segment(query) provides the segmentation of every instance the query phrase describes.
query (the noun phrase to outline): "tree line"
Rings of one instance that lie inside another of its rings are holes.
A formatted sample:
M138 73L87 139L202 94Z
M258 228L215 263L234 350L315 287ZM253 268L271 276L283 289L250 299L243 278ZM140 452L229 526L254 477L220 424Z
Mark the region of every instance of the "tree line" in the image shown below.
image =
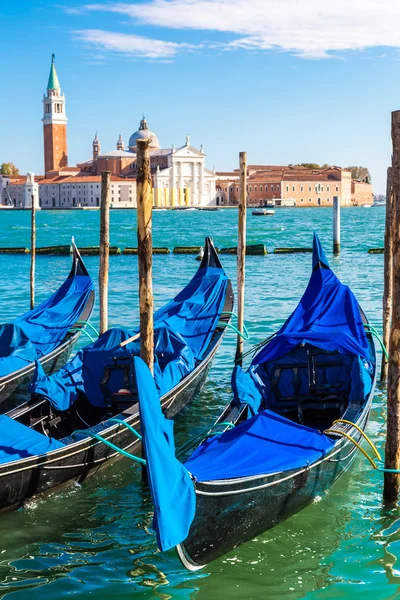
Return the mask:
M1 175L10 176L18 176L19 174L19 169L12 163L7 163L3 162L0 166L0 173Z
M352 172L352 179L360 181L366 181L371 182L371 176L368 168L361 166L349 166L343 168ZM330 165L326 164L320 165L316 163L301 163L293 166L302 166L314 170L324 169L329 168Z

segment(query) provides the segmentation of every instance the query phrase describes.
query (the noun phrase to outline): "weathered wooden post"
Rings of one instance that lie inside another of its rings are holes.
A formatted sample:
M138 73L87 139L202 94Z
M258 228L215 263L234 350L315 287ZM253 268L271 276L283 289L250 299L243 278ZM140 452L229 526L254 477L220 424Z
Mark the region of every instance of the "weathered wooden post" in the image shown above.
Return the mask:
M30 309L33 310L35 303L35 269L36 247L36 213L35 198L33 194L31 196L32 207L31 208L31 253L30 276Z
M154 354L153 311L152 270L152 186L150 162L149 140L137 140L137 225L138 247L139 281L140 319L140 354L153 374Z
M237 272L238 316L238 331L243 334L244 324L244 304L245 282L245 262L246 240L246 215L247 193L246 185L247 177L247 157L246 152L239 152L240 174L240 194L238 212L238 236L237 259ZM242 364L243 346L243 338L238 334L235 362L240 365Z
M400 111L393 111L392 116L392 122L391 127L393 147L391 177L392 187L393 227L393 263L392 320L390 333L388 375L387 422L387 435L385 451L385 468L400 470L400 233L399 229L400 221ZM398 500L400 483L400 475L396 473L384 473L384 500L389 503L393 503Z
M333 200L333 254L340 254L340 197L334 195Z
M104 333L108 328L108 284L109 262L109 252L110 242L109 237L110 215L110 201L111 195L110 186L111 172L107 171L101 173L101 194L100 217L100 237L99 260L99 284L100 306L100 334Z
M389 348L390 333L392 314L393 271L393 213L392 180L391 176L392 170L390 166L387 171L386 202L386 217L385 230L384 253L384 283L383 306L383 342L385 347ZM381 381L386 381L388 373L388 362L383 352L382 354L381 377Z

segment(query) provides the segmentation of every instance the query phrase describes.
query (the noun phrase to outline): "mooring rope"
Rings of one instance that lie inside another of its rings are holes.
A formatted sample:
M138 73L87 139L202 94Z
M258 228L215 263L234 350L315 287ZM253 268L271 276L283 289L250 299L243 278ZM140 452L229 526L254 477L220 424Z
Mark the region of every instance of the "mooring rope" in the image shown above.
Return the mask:
M243 332L240 332L232 323L221 321L219 321L217 326L223 326L228 327L234 331L239 336L247 342L250 338L246 325L243 322ZM238 318L237 314L231 311L222 311L221 316L225 315L229 316L234 317L238 320Z
M146 460L142 458L129 453L98 434L85 430L76 430L70 435L73 437L77 435L82 435L87 436L96 440L102 443L124 456L132 460L141 464L146 465Z
M383 465L383 461L379 452L376 447L365 432L356 424L347 420L339 419L334 421L332 425L334 425L337 423L344 423L349 425L356 429L367 442L373 450L379 461L382 465L377 464L377 463L360 445L351 435L346 432L336 429L331 428L327 429L322 433L329 435L336 435L343 436L354 444L361 452L367 459L373 468L378 471L383 472L392 473L396 473L400 474L400 469L395 469L385 468Z
M387 361L389 360L389 357L388 352L376 328L370 324L365 322L364 326L367 330L368 331L377 338L381 347L383 354L384 354Z

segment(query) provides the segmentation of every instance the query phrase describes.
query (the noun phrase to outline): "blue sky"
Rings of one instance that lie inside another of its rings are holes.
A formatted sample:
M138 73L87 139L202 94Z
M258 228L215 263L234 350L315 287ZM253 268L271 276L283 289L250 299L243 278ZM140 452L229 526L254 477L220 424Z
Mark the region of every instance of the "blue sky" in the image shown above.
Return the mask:
M114 149L120 132L126 142L138 125L143 111L163 147L183 145L187 133L195 147L204 144L208 167L224 170L237 167L239 150L247 150L249 163L258 164L283 164L303 162L329 163L344 166L356 164L370 167L375 193L383 193L391 151L390 112L400 108L400 6L390 0L338 0L334 3L326 0L259 0L144 0L132 2L87 4L70 1L58 4L32 0L23 0L0 8L1 91L0 96L0 162L13 161L22 171L43 172L42 131L42 97L46 87L52 51L56 54L57 73L67 100L69 164L90 159L92 140L97 129L103 150Z

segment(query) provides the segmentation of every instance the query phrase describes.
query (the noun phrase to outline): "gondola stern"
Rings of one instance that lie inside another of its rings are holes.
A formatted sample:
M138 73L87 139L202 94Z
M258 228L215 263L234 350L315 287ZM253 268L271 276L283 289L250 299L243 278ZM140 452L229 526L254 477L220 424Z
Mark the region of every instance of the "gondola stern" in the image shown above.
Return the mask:
M75 241L74 237L72 237L71 242L73 259L72 264L71 270L68 278L72 278L78 275L81 276L89 276L89 274L84 263L78 248Z
M211 237L208 236L205 238L204 253L199 269L203 269L209 267L219 268L222 269L222 265L220 261Z
M330 269L329 261L326 256L318 235L314 230L313 239L313 243L312 266L312 270L315 271L320 268Z

